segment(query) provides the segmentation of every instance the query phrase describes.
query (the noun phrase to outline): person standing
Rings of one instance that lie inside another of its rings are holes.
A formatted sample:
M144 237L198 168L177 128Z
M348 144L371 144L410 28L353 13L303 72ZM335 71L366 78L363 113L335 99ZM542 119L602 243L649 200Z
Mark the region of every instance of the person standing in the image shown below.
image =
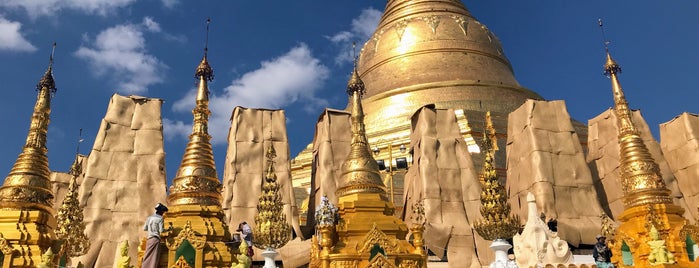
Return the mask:
M607 245L606 241L606 237L602 235L596 235L597 242L593 249L593 257L595 261L598 268L614 268L614 266L611 262L612 253Z
M252 247L253 245L252 241L253 237L252 231L251 227L247 224L248 223L244 221L239 224L237 231L240 233L241 238L248 246L248 250L247 254L250 258L254 255L254 251Z
M147 238L146 247L142 262L142 268L154 268L158 267L160 253L159 255L160 234L165 231L164 226L163 214L169 210L165 205L158 203L155 208L155 213L147 218L144 225L144 231L147 231Z

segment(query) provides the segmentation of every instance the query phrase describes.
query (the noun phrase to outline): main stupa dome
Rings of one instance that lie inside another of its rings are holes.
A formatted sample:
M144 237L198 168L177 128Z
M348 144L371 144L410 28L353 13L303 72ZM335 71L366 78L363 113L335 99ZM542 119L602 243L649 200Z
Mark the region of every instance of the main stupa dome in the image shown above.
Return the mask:
M410 116L420 107L427 104L435 104L437 108L465 109L468 119L483 118L482 114L476 115L468 111L484 112L489 110L494 113L495 124L500 133L505 133L507 114L517 108L527 99L543 99L540 95L519 85L514 76L512 68L497 37L484 25L474 18L460 0L389 0L375 32L361 50L359 62L359 73L367 88L367 94L364 99L368 132L391 126L410 123ZM470 124L479 130L483 124Z

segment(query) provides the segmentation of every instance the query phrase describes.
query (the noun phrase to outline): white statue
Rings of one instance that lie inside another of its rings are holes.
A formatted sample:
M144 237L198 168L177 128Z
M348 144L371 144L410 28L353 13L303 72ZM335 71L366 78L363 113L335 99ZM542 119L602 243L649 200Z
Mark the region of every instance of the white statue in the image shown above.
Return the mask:
M547 224L540 219L534 196L531 192L527 194L528 209L528 218L522 233L513 237L514 251L518 267L536 267L548 264L568 264L572 262L573 258L567 242L559 238L556 232L552 232L548 227Z

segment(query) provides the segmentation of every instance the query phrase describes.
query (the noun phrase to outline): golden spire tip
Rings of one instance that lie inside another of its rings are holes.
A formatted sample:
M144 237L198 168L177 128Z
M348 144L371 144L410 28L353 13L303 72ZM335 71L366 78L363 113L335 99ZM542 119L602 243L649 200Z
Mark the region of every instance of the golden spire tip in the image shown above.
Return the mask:
M208 47L209 31L209 27L211 20L210 18L207 18L206 23L205 45L204 50L204 55L200 63L195 72L195 78L200 79L198 78L203 77L207 81L213 81L214 77L213 70L208 63Z
M607 58L604 67L604 75L609 77L613 74L617 74L621 73L621 68L617 62L612 58L609 49L609 45L611 42L607 39L605 34L603 21L600 17L598 20L598 24L600 28L602 36L604 46Z
M52 50L50 55L48 68L47 69L45 73L37 85L37 90L42 90L42 88L47 88L51 93L55 93L56 91L55 82L52 73L52 67L54 59L54 55L56 46L56 42L54 42L52 46Z

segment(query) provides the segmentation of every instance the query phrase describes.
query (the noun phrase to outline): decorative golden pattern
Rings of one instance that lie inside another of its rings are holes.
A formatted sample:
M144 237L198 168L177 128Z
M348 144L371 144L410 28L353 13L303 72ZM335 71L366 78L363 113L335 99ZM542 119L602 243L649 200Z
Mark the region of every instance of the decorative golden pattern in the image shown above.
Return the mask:
M487 111L485 120L486 124L483 140L482 149L484 152L485 158L480 177L482 188L480 200L482 205L480 212L484 219L474 221L474 228L480 236L487 240L506 239L511 238L519 232L520 228L520 224L519 217L510 215L511 208L507 200L508 196L504 186L500 183L495 166L495 150L497 150L497 139L490 115Z
M380 175L378 165L374 159L370 150L366 136L364 121L364 113L362 107L361 98L366 91L364 84L359 77L355 62L355 67L347 86L347 91L351 98L351 126L352 132L351 147L349 155L341 167L341 173L340 186L336 192L337 196L341 196L356 193L377 193L387 200L386 190Z
M173 181L168 198L169 205L197 204L202 205L220 205L222 197L221 194L222 186L217 176L213 155L212 146L210 142L211 137L208 133L208 120L210 113L208 106L209 102L209 93L208 84L214 77L213 70L209 65L206 52L195 72L195 77L199 79L199 83L196 100L196 105L192 112L193 114L193 120L192 133L189 137L190 140L186 148L181 164Z
M78 257L86 254L90 246L90 241L85 233L85 224L83 220L83 210L79 203L78 196L78 189L77 178L80 174L82 169L82 162L77 154L69 172L72 176L66 194L58 211L56 216L57 226L55 230L56 238L63 241L63 253L70 257Z
M374 245L377 244L384 249L386 254L393 254L398 253L398 243L397 239L389 237L384 233L378 229L375 222L372 227L365 237L362 243L357 245L357 252L361 253L365 253L369 252Z
M1 251L4 256L10 256L15 252L18 250L14 249L4 237L1 233L0 235L0 253Z
M383 255L379 253L372 259L367 267L368 268L398 268L388 260L385 255Z
M22 150L0 190L0 206L5 209L35 209L42 210L50 214L54 214L53 203L54 196L49 178L50 170L49 170L46 144L48 127L50 121L51 99L56 90L55 82L52 73L53 55L52 51L48 68L37 85L38 95L35 105L26 142Z
M253 245L261 249L278 249L285 245L291 238L291 228L287 221L286 216L283 212L283 204L281 196L279 192L280 186L277 182L277 178L274 166L274 159L277 155L271 140L266 154L267 162L267 172L262 187L257 208L258 212L255 216L255 228L253 228Z
M166 245L169 249L174 250L178 249L186 239L195 249L202 249L206 244L206 236L201 235L196 233L192 228L191 222L188 221L185 225L182 230L181 229L176 237L169 237L166 241Z
M171 268L191 268L191 267L187 262L184 257L185 256L180 256L179 258Z

